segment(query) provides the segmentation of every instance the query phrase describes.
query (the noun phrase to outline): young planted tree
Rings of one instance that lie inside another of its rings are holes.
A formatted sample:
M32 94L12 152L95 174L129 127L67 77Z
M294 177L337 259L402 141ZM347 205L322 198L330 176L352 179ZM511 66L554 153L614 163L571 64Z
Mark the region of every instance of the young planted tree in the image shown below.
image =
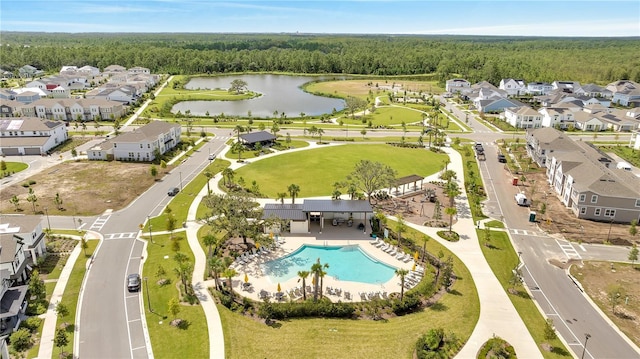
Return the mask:
M14 205L16 211L20 211L21 210L20 207L19 202L20 204L20 199L16 196L18 195L14 195L9 201L12 205Z
M399 213L395 215L397 219L396 226L396 232L398 236L398 247L400 247L402 242L402 233L406 232L407 227L403 215Z
M151 165L150 169L150 173L151 175L154 179L154 182L157 179L158 171L157 167L155 165Z
M622 300L625 296L626 292L624 287L618 283L613 283L608 286L607 293L607 297L611 305L611 309L614 315L616 314L615 308Z
M57 328L55 333L54 340L54 344L60 351L60 356L62 357L66 357L64 350L64 348L68 345L69 341L66 331L66 329L59 328L58 330Z
M81 238L80 243L82 250L83 248L84 256L87 257L87 253L86 251L88 247L88 244L86 240L85 236L84 234Z
M46 297L46 287L44 281L40 279L38 270L34 269L29 280L28 287L31 296L35 296L38 301L44 300Z
M631 221L629 229L629 233L631 236L635 236L638 232L637 225L637 219L636 221L635 219Z
M554 340L557 338L557 334L554 326L553 321L551 318L547 318L546 321L544 329L544 338L549 341Z
M232 283L232 278L238 274L236 270L231 268L226 268L222 274L222 275L227 278L227 286L229 293L233 294Z
M60 196L59 193L56 193L54 200L54 204L55 203L58 210L62 210L63 209L62 207L63 201Z
M167 304L167 310L175 320L180 311L180 305L178 301L175 297L172 297Z
M628 258L632 263L632 267L636 268L635 267L635 263L638 259L638 253L639 251L636 244L634 244L631 249L629 253Z
M29 188L29 190L28 195L26 200L31 203L32 203L33 208L33 212L36 213L36 202L39 200L34 192L33 188Z
M449 207L445 208L445 212L449 217L449 232L452 232L452 224L454 216L457 214L457 209L454 205L453 207Z
M210 186L210 181L213 176L213 174L207 169L204 173L204 175L207 179L207 194L209 194L211 193Z
M57 315L61 318L62 318L66 317L69 313L67 306L60 302L56 305L55 310Z

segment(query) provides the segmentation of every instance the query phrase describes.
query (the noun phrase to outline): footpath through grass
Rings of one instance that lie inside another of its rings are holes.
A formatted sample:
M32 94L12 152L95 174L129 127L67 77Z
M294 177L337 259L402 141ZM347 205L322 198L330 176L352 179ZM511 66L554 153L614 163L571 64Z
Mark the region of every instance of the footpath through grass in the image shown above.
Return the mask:
M541 314L531 298L521 284L514 286L509 283L512 278L512 270L518 265L519 261L518 256L511 243L506 232L493 230L491 233L490 246L482 244L480 246L487 261L496 277L497 277L520 316L527 327L535 342L539 345L546 342L550 344L553 348L552 352L548 352L542 349L541 350L544 357L549 359L570 358L571 354L566 349L563 343L558 338L551 341L544 339L545 318ZM478 238L483 242L484 234L484 230L477 230ZM517 294L513 294L509 293L509 288L513 288Z

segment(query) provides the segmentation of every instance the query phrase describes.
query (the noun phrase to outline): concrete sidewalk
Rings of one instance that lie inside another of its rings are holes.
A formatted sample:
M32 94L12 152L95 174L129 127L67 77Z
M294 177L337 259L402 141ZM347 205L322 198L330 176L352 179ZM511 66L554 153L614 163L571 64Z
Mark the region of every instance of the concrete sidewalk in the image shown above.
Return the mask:
M475 358L480 347L488 340L494 336L498 336L509 342L514 348L519 358L543 358L541 352L500 283L493 273L482 252L476 232L476 225L472 219L469 204L464 194L456 200L458 211L458 221L452 228L460 235L461 240L457 242L449 242L436 235L439 229L407 223L408 226L428 235L453 252L468 267L476 286L480 302L480 316L472 335L456 357L461 358ZM449 169L455 170L462 178L463 168L462 157L455 151L448 148L443 149L450 157ZM457 180L462 188L464 179L459 177Z
M76 261L77 261L82 251L80 244L79 242L70 254L62 271L50 298L49 305L46 313L44 315L44 323L41 336L38 357L42 359L52 357L53 349L54 345L53 341L55 336L57 317L55 310L56 306L61 300L68 281ZM100 240L99 236L92 232L87 232L87 240Z

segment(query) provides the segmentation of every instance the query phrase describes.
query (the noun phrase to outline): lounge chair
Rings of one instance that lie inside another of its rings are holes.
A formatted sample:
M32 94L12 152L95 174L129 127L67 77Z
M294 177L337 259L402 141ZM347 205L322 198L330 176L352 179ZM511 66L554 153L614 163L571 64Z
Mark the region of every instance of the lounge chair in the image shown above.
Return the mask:
M401 252L396 255L396 259L401 260L405 257L405 253Z
M302 291L301 291L300 287L295 287L293 291L296 297L296 298L300 298L303 297Z
M390 245L388 246L383 250L388 253L389 253L394 250L394 246Z
M392 246L392 250L389 252L388 253L393 256L395 256L397 253L396 248L393 248Z
M328 285L325 289L325 294L333 294L331 287L328 287Z
M375 245L379 243L379 238L374 239L376 240L374 240L368 242L372 245Z
M381 295L382 297L382 298L386 300L389 299L386 291L384 293L383 291Z
M410 262L413 259L411 255L407 254L406 254L404 258L401 260L405 263L406 263Z
M387 245L386 244L384 241L380 241L374 245L376 246L374 247L381 248L383 247Z
M352 300L351 293L347 291L346 292L345 290L344 295L345 300Z

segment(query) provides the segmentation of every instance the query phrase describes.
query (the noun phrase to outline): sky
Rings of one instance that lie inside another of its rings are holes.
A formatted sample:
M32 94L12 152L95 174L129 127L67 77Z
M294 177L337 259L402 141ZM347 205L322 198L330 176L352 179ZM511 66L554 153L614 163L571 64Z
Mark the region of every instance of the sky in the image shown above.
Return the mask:
M640 0L611 1L595 0L473 1L452 0L448 1L415 0L411 1L381 0L346 0L342 1L320 0L277 1L211 0L120 0L100 1L78 0L0 0L0 31L67 32L71 33L92 32L185 32L208 33L323 33L368 34L429 34L484 35L609 37L640 36Z

